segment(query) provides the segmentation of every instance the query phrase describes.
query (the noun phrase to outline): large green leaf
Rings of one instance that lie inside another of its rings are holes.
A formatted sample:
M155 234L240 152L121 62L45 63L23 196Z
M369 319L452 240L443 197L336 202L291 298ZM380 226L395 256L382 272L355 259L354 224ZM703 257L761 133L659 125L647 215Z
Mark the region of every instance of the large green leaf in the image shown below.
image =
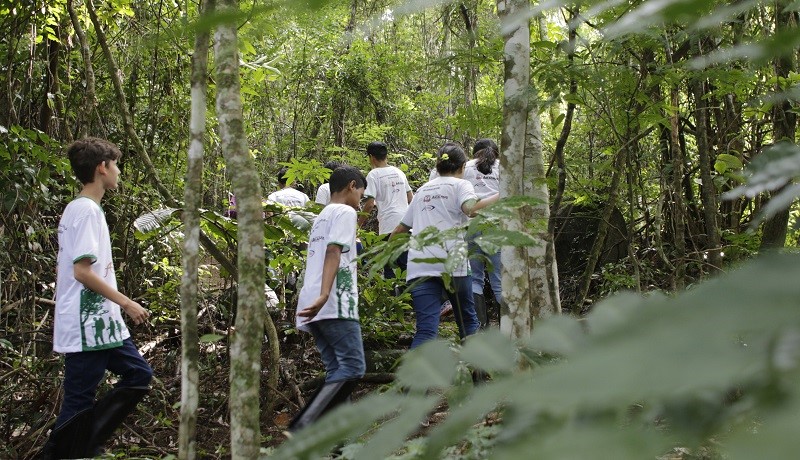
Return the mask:
M430 388L441 388L449 386L453 381L455 375L457 360L455 355L446 342L440 341L433 341L424 344L408 353L396 374L396 379L398 384L411 390L424 391Z

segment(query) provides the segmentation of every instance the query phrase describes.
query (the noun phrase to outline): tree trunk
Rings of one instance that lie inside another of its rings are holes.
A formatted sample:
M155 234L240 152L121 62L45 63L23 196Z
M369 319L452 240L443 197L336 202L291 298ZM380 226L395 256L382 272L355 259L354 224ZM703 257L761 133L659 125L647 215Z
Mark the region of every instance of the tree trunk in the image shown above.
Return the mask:
M255 166L247 145L244 126L240 85L237 27L234 22L226 22L219 25L215 33L214 53L215 58L217 90L216 107L220 130L220 146L231 174L232 188L237 198L238 214L238 265L239 269L237 315L230 345L230 372L231 458L236 459L256 459L260 454L259 398L261 361L261 346L264 328L265 301L264 278L265 271L263 241L263 222L261 204L261 187ZM238 0L223 0L220 5L223 14L238 10Z
M766 220L763 227L760 249L763 251L769 249L783 248L786 240L789 217L789 206ZM773 106L773 142L787 141L794 142L797 122L790 100L786 97L782 102ZM779 93L788 90L791 84L785 81L795 69L794 56L792 52L776 58L774 63L777 80L775 91ZM780 0L776 4L776 33L780 33L795 27L793 11L787 11L788 1ZM781 192L781 188L770 195L774 196Z
M685 225L684 202L682 193L683 161L683 154L679 142L679 89L674 85L670 92L670 102L673 112L670 116L670 129L671 179L669 186L670 194L671 214L674 251L673 257L675 270L673 277L673 286L675 290L683 290L685 283L686 250L685 243Z
M537 199L538 203L530 207L530 219L522 222L533 222L534 226L527 229L541 245L525 248L529 275L528 273L531 316L533 320L561 313L557 266L553 234L550 230L550 213L549 192L546 179L546 169L544 165L541 122L538 111L534 106L528 112L526 140L522 176L523 194Z
M181 283L181 332L182 348L181 371L181 397L179 439L179 458L183 460L192 460L197 457L196 442L196 428L199 397L199 338L197 320L200 214L202 204L202 180L204 137L206 128L207 90L207 75L210 34L208 30L199 30L196 35L192 60L191 89L190 138L184 196L185 206L184 215L183 271ZM201 17L211 13L214 8L214 0L206 0L205 5L201 5Z
M556 144L554 155L557 167L557 181L556 194L551 209L552 213L557 213L563 199L566 183L565 157L564 152L567 141L571 131L573 118L576 105L572 97L567 104L567 109L565 115L561 132ZM569 38L567 55L568 61L568 68L572 70L574 63L574 59L577 36L577 24L574 23L580 12L576 9L570 13L570 17L568 21L569 28L568 37ZM571 74L569 84L569 95L575 96L577 92L577 79ZM554 220L550 220L548 225L551 241L554 239ZM540 28L544 27L544 24L540 24Z
M67 6L73 27L79 40L81 54L84 66L84 70L86 85L82 110L85 120L76 119L77 129L77 138L87 137L96 105L95 90L95 78L93 69L89 44L79 18L74 8L73 0L68 0Z
M530 72L529 5L528 0L498 0L497 8L501 23L501 31L504 38L504 63L505 73L500 165L502 179L500 185L501 197L524 195L524 181L525 149L529 106L528 95ZM522 338L530 335L534 319L531 315L532 295L527 247L504 247L501 254L503 302L501 306L500 329L512 338ZM530 206L523 206L517 209L517 215L504 221L507 230L524 231L533 214Z
M695 104L696 141L698 152L701 181L701 198L703 205L703 213L705 224L706 242L705 247L708 251L708 261L712 273L718 272L721 268L721 243L719 227L717 220L717 211L718 207L716 186L713 181L711 154L708 141L708 130L707 103L705 99L705 79L696 79L693 85Z

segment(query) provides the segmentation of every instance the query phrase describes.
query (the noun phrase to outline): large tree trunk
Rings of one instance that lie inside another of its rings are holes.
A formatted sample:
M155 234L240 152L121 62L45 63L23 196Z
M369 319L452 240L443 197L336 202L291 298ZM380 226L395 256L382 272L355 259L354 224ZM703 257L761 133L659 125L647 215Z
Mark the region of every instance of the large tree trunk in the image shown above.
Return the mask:
M231 455L233 459L256 459L260 453L259 401L261 358L261 348L265 310L263 228L260 181L246 142L241 101L237 28L234 22L226 22L219 25L215 34L215 56L217 91L216 106L220 130L220 146L231 174L232 187L237 198L238 214L238 267L239 271L237 313L230 351L230 373ZM224 0L219 3L223 14L238 10L238 0Z
M185 208L183 218L185 227L183 249L183 272L181 284L181 332L182 348L181 371L181 397L179 439L179 458L183 460L191 460L196 458L196 428L199 397L199 350L198 346L199 340L197 320L199 250L200 220L200 209L202 205L202 180L204 137L206 128L208 52L211 34L206 30L197 31L192 59L190 133L190 143L188 153L186 181L184 193ZM201 7L201 15L207 15L214 10L214 0L205 0L205 5Z
M787 98L773 107L773 142L788 141L795 142L796 115L792 110L792 103ZM789 206L766 220L762 232L761 250L780 248L784 247L786 238L789 218ZM788 53L775 59L775 73L778 78L775 90L779 93L787 90L790 84L784 83L795 68L794 53ZM789 2L785 0L779 0L776 4L776 34L795 27L795 12L786 10ZM777 190L771 195L774 196L782 190Z
M525 190L525 150L529 107L528 96L530 69L529 4L528 0L498 0L497 8L501 23L501 31L504 38L504 60L505 74L500 164L501 174L500 192L502 197L523 195ZM500 256L503 264L502 277L503 301L501 307L500 329L514 339L530 336L534 320L532 309L534 292L530 277L531 264L528 248L520 247L504 247ZM503 221L507 230L524 232L532 219L532 206L522 206L517 209L517 216ZM546 289L546 283L538 287Z

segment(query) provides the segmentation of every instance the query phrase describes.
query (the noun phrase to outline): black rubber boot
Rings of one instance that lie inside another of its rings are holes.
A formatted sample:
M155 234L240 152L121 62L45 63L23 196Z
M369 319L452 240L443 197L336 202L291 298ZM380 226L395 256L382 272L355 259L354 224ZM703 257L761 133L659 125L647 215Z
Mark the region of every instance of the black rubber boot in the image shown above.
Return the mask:
M358 380L348 380L336 382L325 383L320 387L301 411L291 422L288 427L289 432L296 432L315 421L331 409L348 400L350 395L355 388Z
M116 388L112 390L94 405L94 420L91 428L91 437L89 443L91 455L99 455L105 442L109 439L115 430L121 425L124 420L135 408L138 403L142 400L149 390L147 387L130 387L126 388Z
M89 441L91 434L91 426L93 414L93 409L90 408L78 413L57 429L53 429L48 440L42 450L37 454L36 459L41 460L74 459L90 457Z
M488 324L487 310L484 295L474 294L473 297L474 302L474 306L479 324L479 329L483 330L487 328Z

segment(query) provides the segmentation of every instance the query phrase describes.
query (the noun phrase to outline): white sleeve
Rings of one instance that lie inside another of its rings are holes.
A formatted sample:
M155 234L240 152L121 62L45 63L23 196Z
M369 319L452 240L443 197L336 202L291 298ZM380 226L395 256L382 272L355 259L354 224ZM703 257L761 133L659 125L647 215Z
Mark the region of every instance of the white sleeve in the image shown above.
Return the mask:
M375 169L368 173L367 178L367 186L364 193L365 198L369 197L376 198L377 189L376 178L376 174L374 174Z
M355 210L343 207L341 212L337 212L331 217L330 226L330 232L328 244L335 244L342 247L342 252L348 252L351 248L351 243L355 240L357 224L357 216Z

